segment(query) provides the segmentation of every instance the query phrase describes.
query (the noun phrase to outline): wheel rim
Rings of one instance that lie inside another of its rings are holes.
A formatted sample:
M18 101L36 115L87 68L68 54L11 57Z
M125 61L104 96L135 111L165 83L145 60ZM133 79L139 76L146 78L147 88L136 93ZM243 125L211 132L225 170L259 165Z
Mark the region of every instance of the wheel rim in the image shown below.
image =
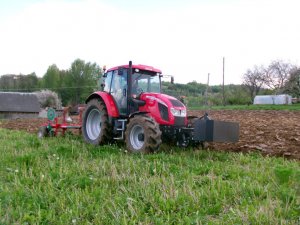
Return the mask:
M145 135L144 134L144 130L143 127L139 125L135 125L130 133L130 142L132 146L136 151L140 150L143 146L144 144L144 140L141 140L141 136Z
M92 140L93 140L97 139L100 134L101 130L101 114L99 110L97 109L92 109L88 115L86 122L86 128L87 136Z

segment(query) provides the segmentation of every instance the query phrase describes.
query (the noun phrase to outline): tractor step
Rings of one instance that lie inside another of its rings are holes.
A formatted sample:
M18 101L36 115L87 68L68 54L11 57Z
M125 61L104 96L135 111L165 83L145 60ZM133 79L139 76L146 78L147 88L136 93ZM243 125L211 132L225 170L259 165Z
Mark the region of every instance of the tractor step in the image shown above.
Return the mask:
M115 125L116 129L115 128L116 133L120 133L121 136L114 137L114 140L123 140L124 138L124 133L127 120L128 119L119 119L115 121Z

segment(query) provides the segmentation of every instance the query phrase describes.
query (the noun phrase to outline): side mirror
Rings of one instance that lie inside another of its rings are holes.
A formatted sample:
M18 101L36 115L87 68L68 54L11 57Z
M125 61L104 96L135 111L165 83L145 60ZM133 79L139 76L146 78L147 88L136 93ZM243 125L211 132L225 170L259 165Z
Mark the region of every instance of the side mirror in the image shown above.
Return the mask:
M163 75L161 74L158 76L166 78L170 78L171 85L172 84L174 84L174 76L170 75Z

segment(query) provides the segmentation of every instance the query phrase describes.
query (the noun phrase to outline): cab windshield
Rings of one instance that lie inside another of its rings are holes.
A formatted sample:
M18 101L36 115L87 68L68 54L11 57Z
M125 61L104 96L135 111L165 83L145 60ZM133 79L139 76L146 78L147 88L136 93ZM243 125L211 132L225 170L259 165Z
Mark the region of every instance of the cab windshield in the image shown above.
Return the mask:
M132 93L135 94L139 94L143 92L152 92L159 93L161 92L160 87L160 76L157 74L148 74L141 72L138 73L136 72L132 74Z

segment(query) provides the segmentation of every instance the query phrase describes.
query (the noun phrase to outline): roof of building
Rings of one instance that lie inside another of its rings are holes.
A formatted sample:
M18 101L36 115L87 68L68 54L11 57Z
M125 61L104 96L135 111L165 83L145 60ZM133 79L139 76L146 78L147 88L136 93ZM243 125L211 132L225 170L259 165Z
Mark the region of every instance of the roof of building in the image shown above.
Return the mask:
M0 92L0 112L21 112L32 113L36 113L40 111L40 105L38 101L38 99L36 95L32 93L9 92Z

